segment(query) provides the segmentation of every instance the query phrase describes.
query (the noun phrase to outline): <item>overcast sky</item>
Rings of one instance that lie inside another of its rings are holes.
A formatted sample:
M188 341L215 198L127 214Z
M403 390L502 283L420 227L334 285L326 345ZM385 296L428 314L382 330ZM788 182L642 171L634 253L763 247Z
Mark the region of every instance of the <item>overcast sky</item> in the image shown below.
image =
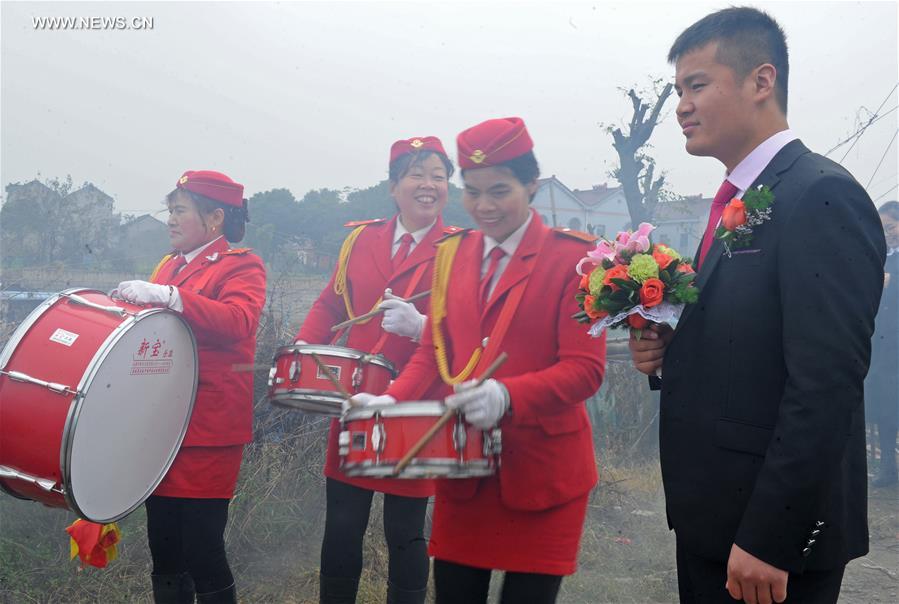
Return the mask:
M699 18L730 3L557 2L507 3L420 2L178 3L2 3L2 106L0 180L3 184L71 174L77 185L88 179L115 198L119 211L139 213L158 210L162 199L185 169L218 169L246 185L246 194L287 186L298 198L311 188L367 187L385 178L389 145L398 138L433 134L442 138L453 157L457 132L490 117L521 115L528 125L544 175L554 174L573 189L607 181L616 156L603 126L629 117L630 103L617 89L674 74L664 57L676 34ZM897 105L897 45L897 5L893 2L753 2L776 17L787 32L791 56L789 123L812 149L823 153L854 132L885 100L882 113ZM668 117L653 136L654 154L674 193L713 195L724 172L714 159L687 156L670 100ZM865 186L896 132L898 110L871 126L843 163ZM33 17L152 17L153 29L120 31L36 29ZM868 191L875 198L896 186L898 146L894 140ZM839 161L848 145L830 155ZM877 203L897 197L895 188Z

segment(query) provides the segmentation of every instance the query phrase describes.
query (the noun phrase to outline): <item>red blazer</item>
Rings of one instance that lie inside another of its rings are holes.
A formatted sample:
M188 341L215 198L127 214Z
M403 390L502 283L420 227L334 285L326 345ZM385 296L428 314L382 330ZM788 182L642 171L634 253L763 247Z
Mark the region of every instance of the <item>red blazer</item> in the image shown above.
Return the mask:
M389 220L376 220L365 223L348 223L354 227L365 224L365 228L357 238L347 266L347 282L354 315L358 316L369 311L388 286L395 295L404 297L430 289L436 240L443 236L445 232L442 220L438 220L424 238L414 249L394 274L391 255L397 215ZM330 344L341 334L331 332L330 327L347 319L348 315L343 298L334 292L335 273L310 310L296 337L312 344ZM349 478L339 472L339 459L337 448L338 420L332 422L325 472L325 475L367 489L410 497L426 497L434 494L432 481ZM345 346L371 353L385 333L381 327L381 315L365 323L352 326ZM416 348L417 343L405 337L387 333L379 352L388 358L398 370L402 369ZM426 313L428 303L426 298L414 302L419 312Z
M234 372L234 364L251 365L254 361L257 329L266 294L266 278L264 265L258 256L248 253L249 249L229 250L228 243L223 237L213 243L176 275L171 277L172 267L171 260L160 267L152 282L177 286L183 303L182 315L191 327L198 344L199 380L196 400L188 430L182 446L222 446L252 442L253 396L253 373L249 371Z
M591 247L582 234L553 230L543 225L538 215L532 211L532 221L484 309L477 304L483 248L483 233L476 231L465 232L452 266L446 310L447 314L442 323L451 373L456 376L492 329L513 287L524 281L524 293L504 337L496 349L508 353L510 359L493 375L510 391L511 411L501 420L502 448L499 476L502 500L507 507L522 510L541 510L562 504L590 491L597 479L591 429L583 401L601 386L605 363L605 340L588 337L586 327L571 318L578 310L575 298L579 280L574 267ZM427 392L449 394L437 371L429 321L420 347L388 392L399 400L417 399ZM473 496L479 480L439 480L437 495L459 500ZM491 361L483 359L473 377Z

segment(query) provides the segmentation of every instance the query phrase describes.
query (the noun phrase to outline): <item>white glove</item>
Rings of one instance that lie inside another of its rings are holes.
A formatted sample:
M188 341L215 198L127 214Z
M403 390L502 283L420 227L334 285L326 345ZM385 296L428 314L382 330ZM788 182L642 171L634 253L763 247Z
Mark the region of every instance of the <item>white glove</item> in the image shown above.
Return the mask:
M410 338L414 341L419 341L427 318L417 310L413 304L394 296L388 288L384 294L384 298L377 308L385 310L381 325L384 330L390 333Z
M364 392L356 394L342 402L342 412L345 413L350 409L357 407L362 407L377 404L385 405L394 404L397 402L395 398L389 395L382 395L378 396Z
M117 288L118 294L124 300L132 303L141 304L153 304L168 307L172 299L173 290L172 286L155 284L140 280L132 280L120 282Z
M299 339L295 341L294 345L298 346L301 345L309 345L307 344L309 343L304 340Z
M509 408L510 400L508 391L503 384L493 379L489 379L479 386L475 386L476 380L472 380L455 386L456 393L446 398L445 403L448 408L460 410L464 415L465 420L477 428L483 430L489 429L496 425Z

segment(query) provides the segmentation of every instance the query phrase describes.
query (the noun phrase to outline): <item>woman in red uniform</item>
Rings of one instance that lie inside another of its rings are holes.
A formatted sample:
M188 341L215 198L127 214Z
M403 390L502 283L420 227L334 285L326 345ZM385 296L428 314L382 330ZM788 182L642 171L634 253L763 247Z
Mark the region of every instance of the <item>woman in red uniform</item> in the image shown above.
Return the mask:
M196 601L202 603L237 602L234 580L226 559L224 536L228 507L237 480L244 444L252 441L253 393L252 372L234 372L234 364L253 364L258 322L265 301L266 279L262 261L246 249L231 249L228 243L242 240L248 215L242 186L221 173L210 171L188 171L179 179L175 189L167 196L169 236L175 252L162 261L149 281L124 281L118 285L119 296L134 303L163 305L181 314L191 327L198 345L199 386L191 419L183 444L166 477L146 502L148 537L153 563L152 582L155 603L186 603Z
M488 120L461 133L456 141L464 185L463 202L479 229L450 235L438 244L435 283L421 346L386 394L400 401L448 395L446 405L460 410L468 422L483 430L498 425L502 431L501 463L497 474L483 479L438 480L430 552L435 558L435 579L438 604L470 604L486 601L492 568L505 571L501 602L554 603L564 575L574 574L589 492L597 481L592 438L584 400L599 389L604 371L605 340L593 341L571 316L577 311L575 265L592 246L590 235L546 227L528 204L537 190L538 167L528 132L519 117ZM502 351L508 353L508 360L492 378L475 388L474 381Z
M326 344L336 342L342 334L332 334L331 326L379 307L386 309L382 320L375 319L351 326L346 347L384 355L400 370L416 347L426 317L420 312L427 306L423 299L413 304L399 300L430 288L435 241L446 233L440 216L448 196L448 179L454 169L437 137L423 137L397 141L391 148L389 168L390 190L400 212L391 219L348 223L354 229L344 242L334 275L312 307L297 336L297 343ZM384 529L389 552L387 602L393 604L424 603L429 566L423 529L428 497L434 493L432 481L348 478L338 470L338 420L332 421L325 469L327 510L320 569L320 601L325 604L354 603L362 567L362 546L374 491L384 492ZM360 402L374 398L370 395L353 397Z

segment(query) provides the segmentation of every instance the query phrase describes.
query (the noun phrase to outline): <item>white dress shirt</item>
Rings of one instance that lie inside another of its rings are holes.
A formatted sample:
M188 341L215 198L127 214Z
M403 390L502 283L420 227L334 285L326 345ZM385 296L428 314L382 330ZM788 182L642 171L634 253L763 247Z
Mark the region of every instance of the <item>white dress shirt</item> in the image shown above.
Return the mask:
M511 259L521 242L527 229L533 218L533 214L529 212L527 220L501 243L488 236L484 235L484 250L481 271L481 278L484 277L489 269L489 254L497 245L506 253L499 261L495 272L488 287L487 296L488 301L492 295L495 288Z

